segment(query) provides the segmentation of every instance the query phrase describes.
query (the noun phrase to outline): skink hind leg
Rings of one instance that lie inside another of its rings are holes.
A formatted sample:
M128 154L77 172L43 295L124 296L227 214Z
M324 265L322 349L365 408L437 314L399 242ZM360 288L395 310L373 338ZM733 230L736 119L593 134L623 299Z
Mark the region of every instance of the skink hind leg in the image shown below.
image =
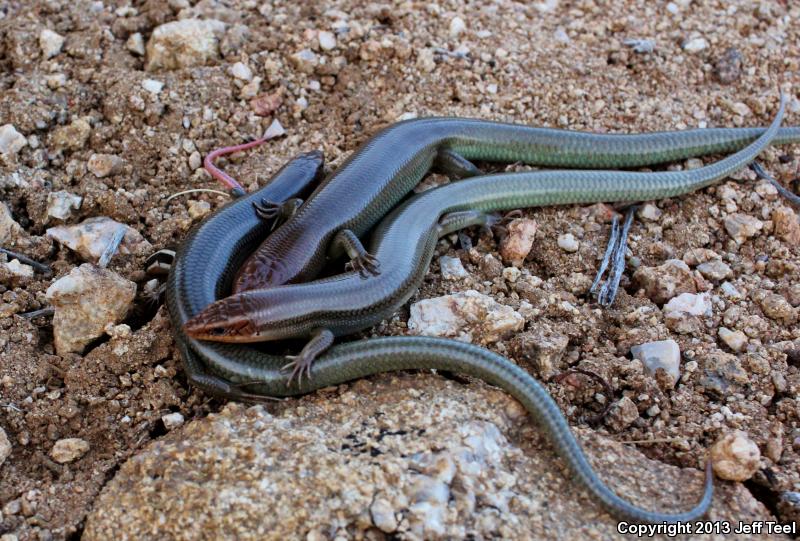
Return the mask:
M349 228L338 232L332 241L331 248L331 252L344 251L350 259L345 268L348 271L357 271L362 278L366 278L370 275L376 275L380 274L380 263L374 256L367 252L363 245L356 235Z
M277 227L291 218L302 204L303 200L299 198L292 198L280 203L271 201L267 199L262 199L260 203L254 202L253 205L257 216L265 221L274 220L272 228L273 230Z
M444 215L439 219L437 233L441 237L462 229L472 226L477 225L485 227L491 227L498 223L501 219L500 215L493 213L488 213L476 210L455 211Z
M286 356L290 359L294 359L281 369L286 370L293 368L292 372L287 382L287 388L291 385L292 381L296 378L299 384L301 382L304 371L310 381L311 377L311 367L315 359L332 346L334 339L334 334L328 329L317 329L313 332L310 340L297 356Z
M434 161L433 168L437 171L445 174L452 179L459 179L477 176L483 174L481 170L471 162L451 149L440 149Z

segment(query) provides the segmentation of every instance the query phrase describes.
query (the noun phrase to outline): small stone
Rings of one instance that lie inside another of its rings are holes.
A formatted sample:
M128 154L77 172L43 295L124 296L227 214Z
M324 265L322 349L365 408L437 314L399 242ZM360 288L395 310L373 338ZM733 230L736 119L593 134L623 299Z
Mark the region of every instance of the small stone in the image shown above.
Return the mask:
M686 51L690 53L696 53L706 49L709 45L706 39L701 37L697 37L688 40L683 43L682 48Z
M0 468L5 461L10 455L12 451L12 447L4 429L0 426Z
M727 232L738 244L742 244L749 238L755 237L763 227L763 222L751 216L745 214L738 213L732 214L725 218L724 225Z
M257 96L250 101L250 105L256 115L265 117L270 115L279 108L283 100L281 91L278 92L261 94Z
M197 151L193 151L188 158L188 164L191 170L195 170L199 169L202 165L202 159L201 154Z
M417 49L416 53L417 57L416 61L416 65L422 72L426 73L430 73L434 71L436 67L436 64L433 51L429 48Z
M729 282L723 282L720 287L724 295L733 300L738 300L743 298L743 295L738 291L734 285Z
M188 212L190 216L193 220L197 220L202 218L210 212L211 208L211 204L205 201L191 200L188 204Z
M700 318L712 315L712 305L709 297L707 293L698 294L684 293L670 300L663 308L666 324L669 329L681 334L697 333L702 327Z
M739 358L735 355L719 350L714 350L702 358L703 366L699 382L701 386L717 396L724 397L739 391L746 385L750 384L750 376L744 369Z
M0 154L7 156L14 156L23 148L28 144L27 139L22 134L17 131L13 125L9 124L0 126Z
M797 310L782 296L774 293L763 291L759 291L752 296L759 304L762 310L767 317L782 323L789 325L794 323L797 319Z
M184 421L184 416L179 412L176 412L164 415L161 418L164 425L167 430L170 431L183 425Z
M46 297L55 309L53 320L54 342L59 355L71 352L82 352L85 346L95 339L103 335L107 326L121 321L127 314L133 303L137 288L135 283L125 279L106 269L101 269L89 264L83 264L56 281L47 289Z
M137 230L106 217L92 217L76 225L52 227L46 230L46 236L53 239L78 253L84 260L97 262L107 249L115 236L121 233L123 237L118 249L119 253L126 254L143 255L153 249L151 245Z
M466 25L464 21L461 17L457 16L450 20L449 29L449 33L452 38L456 38L466 30Z
M146 51L147 56L146 69L152 71L159 69L173 70L184 67L201 66L211 63L219 59L220 54L219 41L226 28L226 23L213 19L184 19L165 23L155 28L147 44Z
M501 276L504 268L502 263L495 257L491 254L486 254L479 260L479 267L485 278L492 279Z
M685 168L688 170L699 169L703 167L704 163L702 159L698 158L688 158L685 163Z
M449 280L455 280L469 276L469 274L465 269L460 259L446 256L439 257L439 262L441 273L443 278Z
M4 269L12 278L12 283L18 283L28 281L34 277L34 270L31 266L21 263L16 259L12 260L7 262L0 262L0 268Z
M320 48L326 51L332 50L337 46L336 36L332 32L326 31L320 31L317 36Z
M144 56L146 52L144 40L142 34L138 32L130 35L126 42L126 47L128 51L138 56Z
M645 290L647 297L657 304L663 304L674 297L683 293L695 293L697 289L693 274L685 262L675 259L670 259L660 266L654 267L640 267L634 272L633 279L637 286Z
M696 268L706 279L719 281L729 277L732 275L732 269L727 264L720 260L714 260L701 264Z
M318 55L309 49L304 49L288 57L297 70L303 73L312 74L319 61Z
M724 84L732 84L740 79L743 63L743 55L736 49L730 46L724 53L720 59L716 62L714 72L718 80Z
M474 337L484 344L496 342L511 333L522 329L524 325L524 318L510 307L498 303L491 297L472 290L431 299L426 299L411 305L408 329L418 335L456 337L461 340L470 342Z
M520 277L522 273L518 268L514 267L505 267L502 272L502 276L504 280L510 283L515 283Z
M61 464L70 463L84 456L90 450L90 444L86 441L80 438L67 438L56 441L50 453L53 460Z
M663 213L656 205L651 203L648 203L640 207L636 214L642 219L648 221L655 222L659 220Z
M79 150L83 148L91 135L92 128L88 121L84 118L79 118L68 125L59 127L54 130L52 137L52 141L57 149L64 149Z
M536 325L533 329L516 336L514 340L515 347L519 350L520 356L534 365L537 372L538 377L544 380L548 380L563 370L567 368L564 358L570 339L565 335L545 324Z
M557 243L559 247L563 250L567 252L572 253L577 252L579 248L579 243L571 233L559 235Z
M508 234L502 241L499 248L500 254L505 262L516 267L521 267L530 251L534 241L537 229L537 224L533 219L514 219L507 227Z
M252 71L248 65L241 62L236 62L231 66L230 71L231 75L237 79L244 81L251 81L253 77Z
M790 305L796 307L800 306L800 283L794 283L789 285L786 291L786 298ZM0 235L0 240L2 237Z
M4 202L0 201L0 245L4 244L16 236L22 229L20 225L14 220L10 211Z
M773 210L771 218L774 224L774 232L777 237L782 240L793 245L800 245L800 221L798 221L798 216L793 209L785 206L781 206Z
M46 212L49 217L61 220L65 220L71 217L74 210L80 209L83 199L81 196L75 195L66 191L48 192L47 199L47 208Z
M694 248L688 250L683 256L682 260L689 266L694 266L714 260L721 259L719 255L712 250L703 248Z
M390 503L385 498L376 498L370 506L370 516L374 525L380 530L386 533L391 533L396 532L398 525L398 521L395 513Z
M616 401L611 407L604 421L609 428L616 432L620 432L629 426L639 418L639 413L635 403L627 396L623 396L620 400Z
M734 352L740 352L747 346L747 336L742 332L737 330L733 331L725 327L719 327L718 334L719 338Z
M49 75L46 78L46 83L49 89L56 90L61 88L67 83L67 78L65 74L61 73Z
M118 173L121 171L124 164L124 160L118 156L110 154L92 154L87 163L87 169L97 177L102 178Z
M270 139L278 137L285 135L286 131L276 117L271 123L269 127L265 131L262 137L265 139Z
M671 340L656 341L642 344L631 347L631 353L634 358L641 361L646 372L655 378L657 370L662 369L671 377L674 386L680 378L680 366L681 354L679 345L675 341Z
M164 86L164 83L160 81L152 79L144 79L141 84L142 88L148 92L152 94L157 95L161 92Z
M64 37L55 32L48 29L43 29L39 36L39 44L43 55L46 60L57 55L61 52L65 39Z
M741 482L750 479L758 470L761 456L758 446L751 440L746 432L738 430L723 435L711 448L710 454L715 474L722 479Z

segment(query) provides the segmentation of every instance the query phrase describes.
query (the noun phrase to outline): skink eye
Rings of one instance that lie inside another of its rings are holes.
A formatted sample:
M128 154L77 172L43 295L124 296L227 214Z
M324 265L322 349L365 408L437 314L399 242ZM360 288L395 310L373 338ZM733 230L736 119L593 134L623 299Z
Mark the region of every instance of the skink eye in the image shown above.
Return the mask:
M210 330L210 334L214 336L220 336L224 335L226 332L225 328L219 327L215 327Z

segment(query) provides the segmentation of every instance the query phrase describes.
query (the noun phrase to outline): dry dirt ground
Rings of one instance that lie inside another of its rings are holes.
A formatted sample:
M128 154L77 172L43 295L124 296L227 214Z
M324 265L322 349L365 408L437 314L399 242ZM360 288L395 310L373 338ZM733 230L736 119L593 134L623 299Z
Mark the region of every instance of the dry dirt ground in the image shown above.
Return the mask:
M261 81L259 92L282 96L276 113L288 136L226 164L230 173L253 187L299 151L323 148L331 170L372 133L405 115L453 115L600 132L633 132L706 126L754 126L767 124L775 112L779 87L791 96L786 125L800 125L800 5L793 2L628 1L616 2L550 0L528 3L500 0L413 2L168 1L6 0L0 3L0 125L12 124L29 145L0 163L0 197L27 235L24 243L6 246L52 266L55 276L23 281L2 277L0 330L0 424L10 440L11 454L0 467L0 531L25 539L77 539L94 499L122 462L165 431L162 415L180 411L188 420L206 415L223 404L188 387L163 308L154 313L141 298L127 321L136 333L125 358L112 355L103 339L81 354L56 355L50 321L15 315L45 307L47 286L83 261L45 236L47 194L62 189L85 198L68 223L103 215L136 228L156 249L176 246L192 224L188 203L191 198L219 206L226 198L204 194L164 201L172 193L196 187L219 188L197 165L197 155L263 132L272 117L257 115L229 68L236 62L246 63ZM800 372L800 333L796 325L799 245L775 237L770 213L782 203L771 193L753 194L757 183L745 172L734 181L687 196L656 202L663 214L657 222L634 222L629 252L647 267L697 248L712 248L734 270L729 280L744 297L731 302L713 282L714 314L691 334L673 334L665 326L657 306L624 277L622 293L613 307L602 311L576 283L592 277L608 236L607 212L602 207L548 208L524 212L538 222L537 242L524 267L546 282L541 291L517 291L490 268L444 242L440 253L461 256L479 289L514 307L524 298L541 311L527 329L548 328L569 338L565 362L600 373L612 386L612 402L628 395L642 415L612 437L624 441L662 438L666 442L639 446L648 456L676 465L696 467L712 443L725 431L742 428L761 449L761 465L746 486L775 513L778 494L800 489ZM125 44L138 31L146 42L157 25L189 16L220 19L228 25L219 56L205 66L145 72L145 59ZM680 343L684 365L700 367L672 391L630 368L629 346L669 337ZM594 386L551 381L546 385L574 423L596 405ZM719 395L700 383L705 361L716 354L731 359L746 376ZM769 149L761 159L776 178L796 192L799 145ZM722 227L729 212L747 213L765 222L762 231L739 246ZM74 464L58 464L48 457L55 440L78 437L91 444L87 455ZM783 296L794 306L795 318L773 319L756 300L763 291ZM86 169L93 153L113 154L125 160L120 172L100 179ZM143 256L117 255L108 268L143 285ZM749 341L742 353L731 353L717 336L720 325L744 331ZM49 59L41 53L40 33L46 27L66 38L61 51ZM442 283L436 263L418 298L453 292L459 287ZM533 370L514 338L492 346ZM85 141L58 133L81 118L92 127ZM403 333L408 310L373 331L378 334ZM638 53L622 42L629 37L654 40L653 52ZM570 232L581 242L577 254L559 249L556 239ZM319 49L318 30L338 32L334 49ZM483 237L477 250L498 255L495 241ZM146 78L165 85L158 95L142 88ZM304 49L315 51L315 63L292 56ZM730 47L739 51L741 66L731 59Z

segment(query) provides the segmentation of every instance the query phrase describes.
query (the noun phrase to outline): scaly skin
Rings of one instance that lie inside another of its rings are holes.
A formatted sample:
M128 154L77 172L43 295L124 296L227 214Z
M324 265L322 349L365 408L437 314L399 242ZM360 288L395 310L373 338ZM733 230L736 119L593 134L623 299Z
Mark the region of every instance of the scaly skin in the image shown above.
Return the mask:
M321 184L287 224L265 240L240 270L235 281L234 293L310 280L319 273L328 255L337 255L331 242L338 231L349 230L359 237L375 224L413 188L436 161L453 152L467 159L573 168L606 169L643 166L714 153L724 153L739 150L763 133L763 128L731 129L703 129L623 135L595 134L457 118L428 118L405 121L389 126L365 142L349 159ZM782 129L775 139L775 143L800 142L800 127Z

